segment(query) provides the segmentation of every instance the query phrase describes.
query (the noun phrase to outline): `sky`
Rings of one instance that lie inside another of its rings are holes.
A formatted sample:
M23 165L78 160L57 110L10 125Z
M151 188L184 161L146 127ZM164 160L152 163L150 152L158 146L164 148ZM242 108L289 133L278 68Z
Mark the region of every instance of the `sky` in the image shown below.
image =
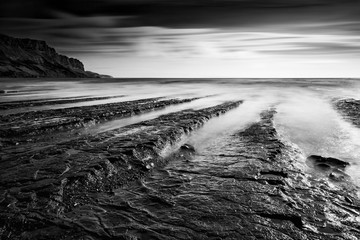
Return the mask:
M83 62L87 70L119 77L157 77L192 78L196 77L225 78L270 78L333 77L356 78L360 76L360 1L356 0L134 0L65 0L61 1L49 0L0 0L0 32L14 37L31 38L44 40L62 54L77 58Z

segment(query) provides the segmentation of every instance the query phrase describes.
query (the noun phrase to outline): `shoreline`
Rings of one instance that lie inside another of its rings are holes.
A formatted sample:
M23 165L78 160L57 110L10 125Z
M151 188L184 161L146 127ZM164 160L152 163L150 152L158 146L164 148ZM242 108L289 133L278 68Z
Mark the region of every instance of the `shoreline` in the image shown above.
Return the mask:
M264 239L319 239L354 239L360 237L358 213L360 209L360 201L355 192L359 189L345 178L322 180L310 175L297 166L298 150L280 138L272 120L276 114L276 106L261 111L260 120L231 135L223 147L213 150L218 151L218 155L201 155L190 145L177 146L169 155L161 156L163 150L178 143L180 139L199 128L211 118L219 116L239 106L243 101L236 101L197 110L186 110L166 114L155 118L91 136L82 136L42 148L17 152L25 142L14 146L2 145L14 153L1 156L0 221L1 236L5 239L34 239L47 236L52 239L71 239L85 237L96 239L120 238L125 239L150 237L160 239L166 236L176 239L182 235L192 238L224 237L250 239L255 235ZM58 117L73 111L69 108L65 110L42 111L29 114L28 120L49 116ZM135 100L129 108L132 112L139 105L155 106L159 99ZM18 138L45 133L31 127L28 131L19 133ZM95 110L100 106L82 107L95 116L99 115ZM344 100L336 105L345 110L344 104L353 104L354 100ZM347 111L356 124L359 111ZM179 104L184 101L164 100L165 105ZM49 129L46 134L64 130L61 128ZM339 169L329 163L333 172L339 173ZM121 103L106 106L125 106ZM201 161L210 161L208 165L203 165ZM2 136L2 140L14 135ZM176 221L169 216L177 216Z

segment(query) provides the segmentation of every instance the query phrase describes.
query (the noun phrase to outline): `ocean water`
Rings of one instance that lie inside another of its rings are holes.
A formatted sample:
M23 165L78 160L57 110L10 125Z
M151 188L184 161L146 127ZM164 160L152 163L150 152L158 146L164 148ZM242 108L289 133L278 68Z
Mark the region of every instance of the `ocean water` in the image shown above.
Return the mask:
M171 98L183 98L202 97L189 103L173 106L125 119L117 119L95 126L84 129L84 133L93 134L124 126L141 121L158 117L159 115L191 108L198 109L215 105L226 101L237 100L245 100L242 105L220 117L211 120L186 140L193 144L199 153L206 152L215 145L221 145L221 141L226 141L226 137L242 129L259 119L260 112L271 107L276 109L275 125L282 139L293 144L301 150L303 157L300 161L305 161L306 157L313 154L328 157L334 157L348 161L352 165L345 170L360 187L360 129L354 126L340 115L332 106L331 101L336 99L351 98L360 99L360 80L352 79L117 79L40 79L0 79L0 90L6 90L6 93L0 94L0 102L43 99L55 99L104 96L124 96L111 99L64 104L28 107L1 111L0 115L29 111L89 105L156 97Z

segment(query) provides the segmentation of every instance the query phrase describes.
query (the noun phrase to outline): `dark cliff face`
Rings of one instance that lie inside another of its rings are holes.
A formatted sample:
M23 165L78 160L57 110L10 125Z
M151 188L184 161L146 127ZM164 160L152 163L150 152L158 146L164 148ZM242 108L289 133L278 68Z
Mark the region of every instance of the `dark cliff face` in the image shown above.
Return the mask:
M77 59L58 54L55 49L51 47L44 41L29 39L23 39L15 38L3 35L0 34L0 77L100 77L100 75L92 72L85 71L83 63Z

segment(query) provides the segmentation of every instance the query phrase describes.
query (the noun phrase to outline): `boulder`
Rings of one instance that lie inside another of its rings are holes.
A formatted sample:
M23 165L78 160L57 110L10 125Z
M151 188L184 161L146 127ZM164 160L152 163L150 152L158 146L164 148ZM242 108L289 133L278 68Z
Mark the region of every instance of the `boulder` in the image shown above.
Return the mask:
M331 167L339 168L343 169L349 165L351 164L347 162L336 158L328 157L324 157L317 155L312 155L307 158L307 160L314 164L315 166L326 167L325 165L327 165Z
M180 150L187 151L194 153L195 153L195 148L191 145L189 144L185 144L181 146L180 149Z

